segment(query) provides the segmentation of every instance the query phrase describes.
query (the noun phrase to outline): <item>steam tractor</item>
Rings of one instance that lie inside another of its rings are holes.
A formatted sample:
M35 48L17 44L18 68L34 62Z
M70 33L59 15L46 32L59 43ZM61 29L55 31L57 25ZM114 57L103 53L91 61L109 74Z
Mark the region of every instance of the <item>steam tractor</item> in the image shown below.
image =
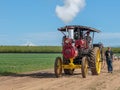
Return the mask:
M91 71L92 75L99 75L101 71L101 67L102 57L103 56L102 53L103 45L102 43L94 44L93 45L94 34L95 32L99 33L100 31L94 28L89 27L85 26L75 25L68 25L57 29L62 32L64 35L62 39L62 58L57 56L54 64L54 68L55 76L58 77L62 76L62 69L64 72L64 74L71 75L72 75L75 69L81 69L82 77L85 79L89 69Z

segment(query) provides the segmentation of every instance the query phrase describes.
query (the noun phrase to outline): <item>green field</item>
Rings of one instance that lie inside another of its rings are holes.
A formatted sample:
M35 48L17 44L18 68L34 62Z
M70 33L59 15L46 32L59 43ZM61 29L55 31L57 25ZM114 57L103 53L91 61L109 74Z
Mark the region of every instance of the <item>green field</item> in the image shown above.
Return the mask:
M0 53L0 75L6 75L19 73L26 72L35 71L44 69L53 68L54 66L54 62L56 57L59 56L63 56L59 53L54 53L57 52L58 52L57 49L58 48L60 47L56 47L56 49L53 49L53 47L47 47L49 48L45 47L47 48L46 50L44 46L44 51L48 50L48 52L50 53L31 53L33 52L29 53L14 53L16 52L12 53ZM41 47L32 47L32 48L31 51L32 50L38 50L35 48L43 48ZM116 50L116 52L120 51L119 50L118 48L114 49L113 47L114 51ZM54 50L55 50L57 50L55 52L51 53L50 52L49 50L52 50L55 51ZM118 56L120 56L120 53L114 53L115 54ZM21 46L18 50L22 50L24 49L19 49L21 48ZM31 47L29 47L28 46L27 50L26 50L27 52L28 48L31 48ZM24 48L25 50L25 47Z
M113 53L117 56L120 56L120 53Z
M57 56L61 56L61 54L39 54L33 53L29 54L31 53L22 54L18 53L20 54L16 53L18 54L8 53L1 53L0 56L0 75L6 75L19 73L26 72L35 71L43 69L53 68L54 66L54 61Z

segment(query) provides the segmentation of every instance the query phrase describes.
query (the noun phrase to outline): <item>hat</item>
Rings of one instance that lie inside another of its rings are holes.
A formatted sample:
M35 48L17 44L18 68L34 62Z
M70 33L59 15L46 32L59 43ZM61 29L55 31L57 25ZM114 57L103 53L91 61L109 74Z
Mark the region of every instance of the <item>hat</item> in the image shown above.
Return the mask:
M89 31L85 32L89 34L91 32Z

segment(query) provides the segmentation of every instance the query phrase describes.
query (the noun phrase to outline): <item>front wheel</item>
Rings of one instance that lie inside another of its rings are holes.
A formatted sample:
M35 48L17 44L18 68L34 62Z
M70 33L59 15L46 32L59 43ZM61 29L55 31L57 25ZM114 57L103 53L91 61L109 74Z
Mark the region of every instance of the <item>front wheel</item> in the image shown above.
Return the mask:
M81 67L82 77L85 78L86 78L86 76L88 72L88 61L86 56L82 58L82 63Z
M54 69L55 75L57 78L61 76L62 74L62 59L59 57L57 57L54 64Z

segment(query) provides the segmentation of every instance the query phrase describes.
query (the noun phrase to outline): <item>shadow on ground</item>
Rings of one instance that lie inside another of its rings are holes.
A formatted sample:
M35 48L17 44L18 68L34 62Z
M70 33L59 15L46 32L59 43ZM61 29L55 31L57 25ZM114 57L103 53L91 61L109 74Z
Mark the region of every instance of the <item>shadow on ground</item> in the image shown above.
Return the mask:
M54 73L44 72L30 73L25 74L21 74L9 72L5 72L1 73L0 71L0 76L7 76L20 77L25 77L29 76L27 77L40 78L55 78L55 77Z
M1 73L0 71L0 76L6 76L19 77L26 77L39 78L56 78L56 76L55 76L54 72L41 72L29 73L21 74L9 72L5 72ZM69 77L79 75L81 75L81 73L75 73L72 75L68 75L62 74L62 76Z

